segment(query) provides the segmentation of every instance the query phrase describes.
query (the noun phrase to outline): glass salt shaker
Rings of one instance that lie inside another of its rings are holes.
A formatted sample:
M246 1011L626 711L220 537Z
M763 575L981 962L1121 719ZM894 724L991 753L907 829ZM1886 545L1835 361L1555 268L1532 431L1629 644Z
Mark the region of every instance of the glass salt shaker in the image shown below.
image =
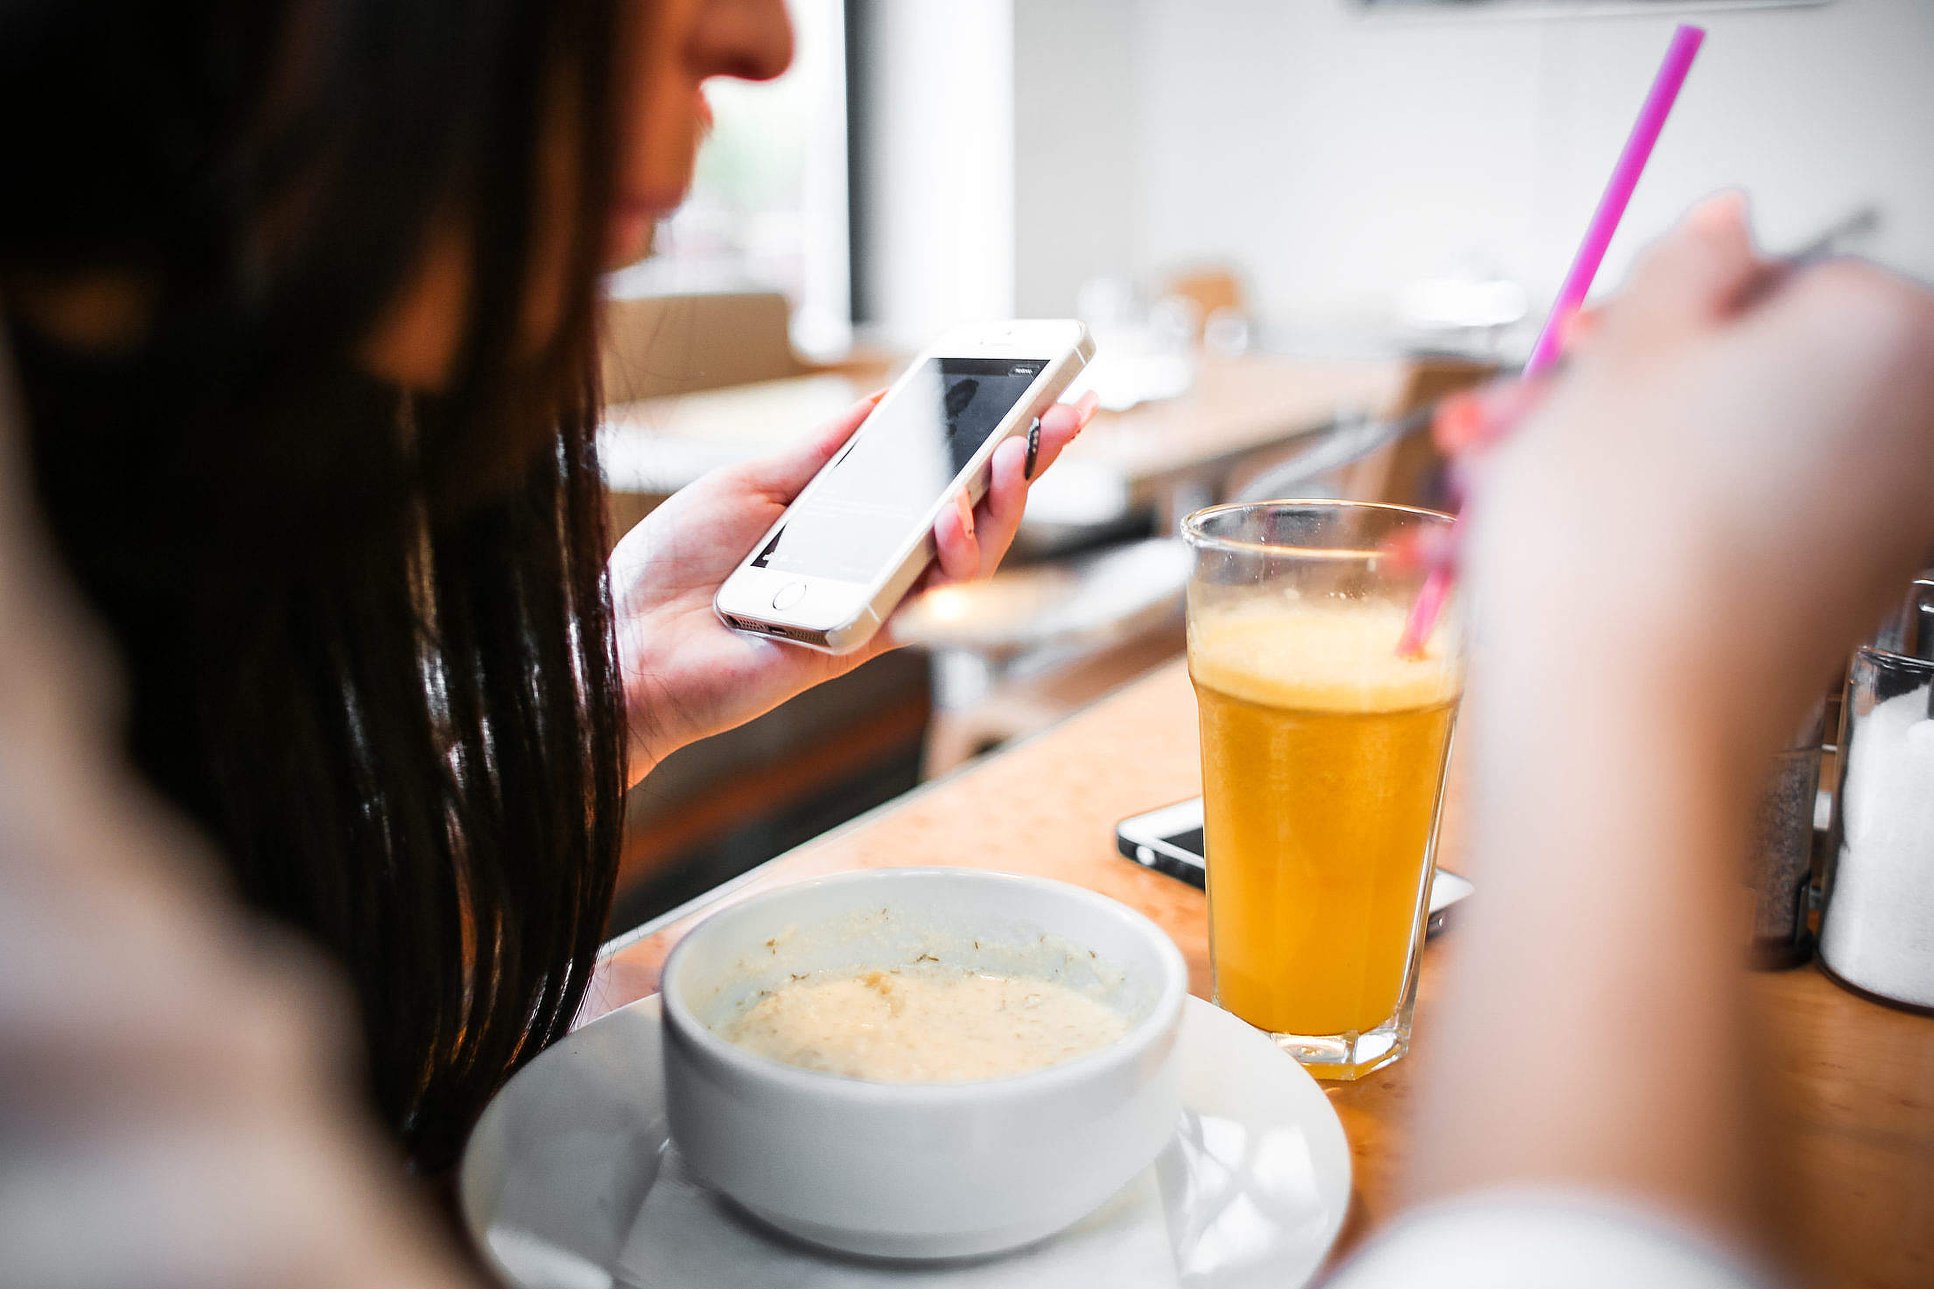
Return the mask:
M1840 773L1834 800L1819 951L1822 968L1839 983L1879 1001L1920 1011L1934 1011L1934 578L1917 581L1901 609L1871 643L1857 648L1849 670L1839 738Z

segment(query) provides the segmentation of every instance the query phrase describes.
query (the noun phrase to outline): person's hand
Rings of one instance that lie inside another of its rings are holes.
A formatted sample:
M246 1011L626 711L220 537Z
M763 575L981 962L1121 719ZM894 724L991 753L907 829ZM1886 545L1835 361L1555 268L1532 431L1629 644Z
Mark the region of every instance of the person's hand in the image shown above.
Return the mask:
M855 432L881 396L876 393L816 432L802 446L780 457L713 472L672 496L617 543L610 565L626 704L633 734L632 771L637 777L684 744L743 723L892 647L891 622L866 647L850 655L833 656L730 630L717 617L711 605L718 587L817 472ZM1011 545L1020 525L1030 481L1025 475L1027 442L1018 436L1001 444L992 457L990 486L977 508L961 503L943 513L935 528L936 561L914 590L990 575ZM1091 394L1075 405L1059 404L1043 415L1034 474L1037 479L1092 417L1096 403Z
M1547 391L1497 391L1482 397L1505 423L1523 413L1523 423L1499 441L1468 428L1483 421L1468 402L1449 417L1451 446L1476 446L1469 538L1463 554L1488 644L1597 651L1574 656L1583 668L1610 654L1675 676L1680 687L1717 690L1787 722L1857 636L1870 627L1934 548L1934 295L1866 264L1838 261L1789 273L1755 255L1739 198L1725 195L1704 205L1643 259L1626 291L1596 317Z
M1469 521L1459 556L1476 640L1458 731L1466 801L1464 863L1484 889L1436 1016L1417 1160L1422 1193L1439 1197L1516 1188L1623 1196L1706 1235L1752 1247L1770 1189L1785 1181L1760 1153L1770 1119L1756 1102L1754 1073L1764 1064L1740 989L1747 927L1741 869L1776 747L1790 742L1830 674L1934 546L1934 298L1872 267L1844 262L1788 271L1756 256L1736 197L1705 205L1644 258L1624 291L1574 338L1566 368L1526 387L1491 390L1443 410L1438 442L1465 450ZM1665 1033L1675 1037L1672 1062L1631 1058Z

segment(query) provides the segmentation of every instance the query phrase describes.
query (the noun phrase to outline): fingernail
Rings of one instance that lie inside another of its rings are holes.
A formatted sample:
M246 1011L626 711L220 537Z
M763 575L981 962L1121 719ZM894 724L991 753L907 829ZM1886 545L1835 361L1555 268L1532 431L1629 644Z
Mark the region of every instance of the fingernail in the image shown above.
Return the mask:
M1687 224L1704 231L1719 231L1744 223L1746 218L1747 200L1744 193L1734 188L1713 195L1696 205L1688 215Z
M1461 452L1481 439L1485 414L1481 400L1474 393L1458 393L1446 397L1439 405L1432 427L1433 438L1440 451L1453 455Z
M1588 340L1597 327L1599 315L1595 309L1580 309L1565 319L1561 326L1561 350L1567 352Z
M1507 437L1524 418L1536 408L1546 387L1542 380L1497 380L1482 387L1446 396L1439 404L1432 425L1432 437L1439 450L1454 457L1492 446Z
M1399 533L1383 541L1380 545L1381 554L1400 569L1412 568L1421 562L1421 555L1415 533Z
M1383 554L1401 568L1433 567L1450 562L1454 555L1454 543L1449 531L1440 529L1419 529L1399 534L1385 542L1382 548Z
M1083 395L1076 405L1079 414L1077 431L1088 423L1098 410L1099 402L1098 394L1091 390Z

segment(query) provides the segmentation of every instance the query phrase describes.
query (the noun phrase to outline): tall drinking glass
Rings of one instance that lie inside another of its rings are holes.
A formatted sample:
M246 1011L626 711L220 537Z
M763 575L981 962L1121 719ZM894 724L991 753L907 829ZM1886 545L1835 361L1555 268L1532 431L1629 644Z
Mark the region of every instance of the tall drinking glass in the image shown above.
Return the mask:
M1401 1058L1408 1047L1445 771L1462 681L1461 638L1453 612L1442 619L1422 658L1399 657L1397 646L1423 571L1386 553L1394 546L1447 529L1451 519L1437 512L1368 503L1283 501L1211 507L1183 521L1195 564L1188 592L1188 658L1200 709L1211 948L1216 1002L1269 1034L1319 1078L1354 1079Z

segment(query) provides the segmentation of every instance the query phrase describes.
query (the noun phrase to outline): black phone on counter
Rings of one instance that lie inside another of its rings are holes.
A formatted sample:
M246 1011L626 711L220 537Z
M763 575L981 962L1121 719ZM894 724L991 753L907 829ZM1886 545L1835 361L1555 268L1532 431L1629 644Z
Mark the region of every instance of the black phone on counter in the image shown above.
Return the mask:
M1205 843L1202 799L1198 797L1127 818L1117 825L1117 845L1122 856L1198 888L1206 887ZM1439 867L1434 878L1427 932L1433 935L1443 927L1452 908L1473 893L1474 885L1462 876Z

